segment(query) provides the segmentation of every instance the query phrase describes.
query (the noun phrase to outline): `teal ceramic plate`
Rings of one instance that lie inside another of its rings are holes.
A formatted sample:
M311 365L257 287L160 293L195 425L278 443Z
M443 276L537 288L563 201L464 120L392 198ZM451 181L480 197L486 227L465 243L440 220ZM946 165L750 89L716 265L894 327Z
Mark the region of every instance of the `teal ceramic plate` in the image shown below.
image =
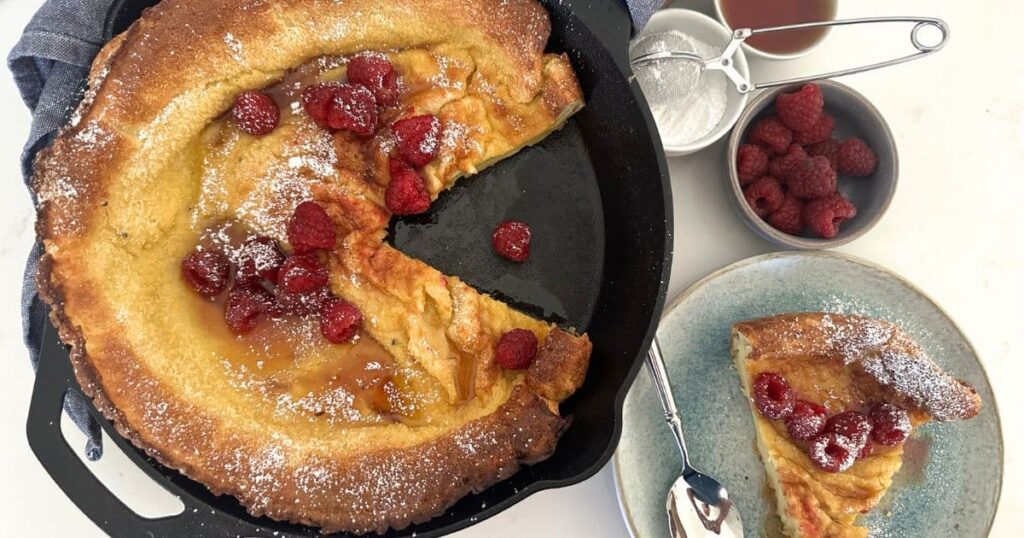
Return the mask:
M990 384L973 348L946 314L917 288L895 275L867 262L835 253L807 251L770 254L745 260L710 275L679 296L665 312L658 334L681 412L693 464L699 469L721 480L739 506L746 536L781 536L781 529L755 445L753 423L729 354L729 329L734 322L786 312L825 311L865 315L897 322L915 337L935 362L953 375L974 384L983 400L982 414L968 421L923 426L908 442L904 465L882 503L861 521L873 537L986 536L996 510L1001 485L1003 450L1000 423ZM626 522L634 536L645 538L668 537L664 506L667 490L679 473L679 461L648 374L641 372L625 400L623 434L614 460L619 498Z

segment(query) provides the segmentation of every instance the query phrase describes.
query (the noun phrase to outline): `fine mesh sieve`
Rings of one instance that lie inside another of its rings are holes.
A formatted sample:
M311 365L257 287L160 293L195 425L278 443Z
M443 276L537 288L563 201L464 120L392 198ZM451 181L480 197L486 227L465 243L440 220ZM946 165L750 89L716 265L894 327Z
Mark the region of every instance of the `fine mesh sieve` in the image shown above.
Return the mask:
M731 39L719 55L715 56L697 54L692 43L684 34L672 31L658 32L638 40L630 47L630 63L649 103L665 104L673 94L677 98L681 95L692 93L707 72L713 70L721 71L734 85L741 94L764 88L801 83L853 74L907 62L938 52L949 39L949 26L941 19L925 17L871 17L807 23L756 29L743 28L734 30ZM753 83L733 67L733 55L746 38L757 34L820 27L878 23L885 22L914 23L910 36L911 43L917 51L908 55L862 66L815 75L768 82ZM940 31L940 41L930 45L921 41L920 32L928 27Z

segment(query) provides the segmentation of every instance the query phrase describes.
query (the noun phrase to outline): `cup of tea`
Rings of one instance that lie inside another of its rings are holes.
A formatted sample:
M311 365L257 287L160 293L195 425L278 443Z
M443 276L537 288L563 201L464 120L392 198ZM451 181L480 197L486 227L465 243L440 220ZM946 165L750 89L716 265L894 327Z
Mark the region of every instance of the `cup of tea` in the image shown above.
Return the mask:
M827 21L835 20L838 0L715 0L714 4L718 18L728 29L745 28L757 29L801 23ZM748 54L774 60L784 60L799 57L809 53L824 41L832 27L813 28L774 32L752 36L742 44Z

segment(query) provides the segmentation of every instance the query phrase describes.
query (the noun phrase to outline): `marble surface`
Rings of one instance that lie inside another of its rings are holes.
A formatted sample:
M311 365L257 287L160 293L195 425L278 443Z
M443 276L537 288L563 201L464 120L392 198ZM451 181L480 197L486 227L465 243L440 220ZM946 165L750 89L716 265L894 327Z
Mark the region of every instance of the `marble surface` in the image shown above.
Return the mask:
M890 2L866 0L840 3L840 16L916 14L944 17L953 30L949 46L935 57L887 71L847 77L844 81L867 95L886 117L897 139L902 164L899 189L888 213L870 234L840 250L880 263L917 284L952 316L972 341L988 371L1003 419L1006 452L1004 488L992 536L1016 536L1024 513L1024 424L1016 413L1024 406L1024 392L1018 387L1024 374L1024 345L1015 336L1022 320L1024 254L1018 234L1024 233L1021 178L1024 167L1024 63L1017 60L1017 24L1024 16L1024 7L1012 0L986 1L984 11L975 4L953 0ZM8 364L0 383L0 421L9 437L0 446L0 458L8 467L4 482L15 487L0 488L0 512L6 515L4 534L101 536L100 532L67 500L32 456L23 433L33 375L21 343L19 296L23 259L32 244L33 209L18 176L17 159L29 118L7 73L0 77L0 162L8 177L0 186L0 273L8 276L0 286L0 337ZM724 144L720 142L695 155L670 160L676 214L675 257L669 294L674 295L710 271L746 257L770 251L773 247L750 232L729 207L723 164ZM619 513L609 466L588 481L572 487L539 493L500 515L457 534L462 537L566 536L619 537L627 534ZM868 30L838 29L815 54L790 63L751 62L755 81L830 69L910 51L904 32L878 28ZM0 0L0 49L6 54L41 0ZM104 474L131 483L133 470L114 457L101 466ZM156 493L130 484L118 489L143 500ZM688 6L709 9L709 2L685 2Z

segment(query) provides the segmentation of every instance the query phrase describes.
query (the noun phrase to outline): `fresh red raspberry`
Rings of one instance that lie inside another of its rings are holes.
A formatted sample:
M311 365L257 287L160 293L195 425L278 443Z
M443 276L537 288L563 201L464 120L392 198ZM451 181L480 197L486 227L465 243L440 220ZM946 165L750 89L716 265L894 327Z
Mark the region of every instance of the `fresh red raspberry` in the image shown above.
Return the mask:
M743 192L746 200L748 204L751 208L759 217L764 218L781 208L785 195L781 185L773 176L763 176L746 187Z
M346 130L361 136L368 136L373 134L376 130L378 115L377 107L372 92L364 86L352 84L343 84L335 88L330 102L327 109L327 125L333 130Z
M417 172L399 159L391 158L389 164L391 178L385 192L385 203L388 210L397 215L410 215L422 213L429 209L431 201L423 179Z
M769 174L784 182L787 181L795 166L809 157L802 147L796 144L791 144L784 155L773 158L769 166Z
M313 201L304 201L297 206L287 226L287 234L289 242L296 253L303 254L318 250L328 250L334 247L336 236L334 224L322 206Z
M431 114L427 114L401 119L392 124L392 129L396 136L398 153L407 163L414 167L423 167L432 161L437 154L440 145L439 140L441 127L438 118Z
M270 96L255 90L248 90L238 95L232 110L232 116L237 127L244 132L256 136L265 135L274 130L279 123L280 111L277 105Z
M769 159L768 155L762 147L754 144L741 144L737 151L737 164L738 178L741 186L745 186L764 175L768 168L769 163Z
M760 120L753 128L750 133L748 138L751 143L756 143L768 148L776 154L784 154L792 141L792 133L776 116L770 116Z
M357 307L337 297L327 300L323 305L321 311L320 330L322 335L329 341L333 343L343 343L351 341L362 326L362 314Z
M823 433L813 438L810 442L808 449L810 459L821 469L830 473L842 472L848 469L855 463L857 455L861 447L845 436L835 433Z
M832 169L838 171L838 153L839 143L836 139L829 138L829 139L809 145L805 148L807 155L812 156L823 156L829 159Z
M227 256L220 252L196 249L186 256L181 263L181 273L183 278L196 292L208 298L212 298L218 295L226 289L230 277L231 263Z
M753 398L756 406L760 413L767 418L774 420L784 418L790 414L794 405L794 396L786 379L777 373L759 373L752 386Z
M855 177L863 177L871 175L875 170L877 166L877 157L873 150L860 138L852 137L846 139L841 142L837 153L838 171L843 174Z
M804 207L803 218L806 225L812 232L824 238L831 238L838 235L840 225L847 220L856 216L857 212L855 206L841 195L837 193L827 197L809 201Z
M822 113L818 121L806 130L793 130L793 142L802 145L807 145L824 141L830 138L834 130L835 125L834 118L830 115L826 113Z
M301 101L303 108L318 125L325 129L329 129L328 118L328 114L335 92L343 85L338 82L321 82L309 86L304 89L301 96Z
M352 83L364 86L370 90L374 96L377 104L381 106L389 106L397 103L399 94L397 76L393 64L381 53L362 53L351 58L347 67L347 78Z
M780 207L767 218L767 222L772 226L780 231L792 235L798 235L803 231L804 225L802 214L803 210L803 201L794 195L787 193Z
M786 182L789 192L800 198L813 199L829 196L837 192L837 178L836 173L831 167L827 158L822 156L816 156L805 159L794 165L790 172Z
M872 426L871 420L864 414L854 411L845 411L829 418L825 425L824 432L838 434L848 438L856 448L855 452L859 451L860 447L864 446L867 442L871 434Z
M784 125L793 131L805 131L810 129L819 121L823 112L824 98L817 84L806 84L799 90L793 93L779 93L775 100L776 113Z
M827 411L823 406L803 400L795 400L791 413L784 419L787 431L792 438L802 441L809 441L822 432L825 426Z
M287 292L300 294L312 292L327 285L329 278L327 267L313 254L294 254L287 257L280 270L277 285Z
M521 221L502 221L492 234L492 246L499 255L511 261L519 263L526 261L529 257L532 234L528 225Z
M236 334L245 334L252 331L257 325L259 316L270 309L273 301L273 294L257 283L238 283L229 293L225 305L224 316L225 322L231 331Z
M529 368L533 363L538 351L538 341L533 332L525 329L514 329L503 334L497 344L495 356L497 364L505 369L517 370Z
M882 445L891 446L901 443L909 436L911 429L911 423L908 413L903 409L891 404L880 402L874 405L868 414L873 424L871 436L874 441Z
M237 280L244 282L251 282L262 278L272 282L276 282L280 268L284 261L285 257L275 240L266 236L257 236L249 239L245 242L240 250L238 258Z
M280 286L274 289L274 303L271 310L271 314L276 317L282 317L287 315L304 316L315 314L321 311L323 305L333 297L326 287L321 287L307 293L290 293Z

